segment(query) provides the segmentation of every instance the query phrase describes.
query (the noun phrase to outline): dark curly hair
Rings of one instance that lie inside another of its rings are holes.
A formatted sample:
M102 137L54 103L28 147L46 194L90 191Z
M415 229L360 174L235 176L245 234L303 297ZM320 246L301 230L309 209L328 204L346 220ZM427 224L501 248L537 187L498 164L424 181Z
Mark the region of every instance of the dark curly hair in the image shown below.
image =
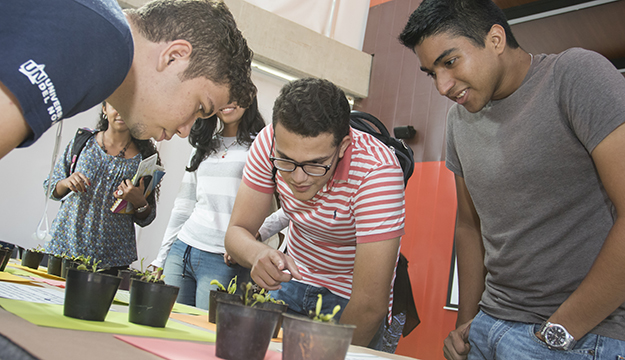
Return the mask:
M157 164L162 166L160 155L157 149L155 143L151 139L145 140L140 140L135 138L131 136L132 142L136 145L143 159L145 159L150 156L156 153L157 154ZM106 131L109 126L109 122L104 113L103 109L100 110L99 120L95 128L100 131ZM155 196L155 200L158 200L160 191L160 182L155 188L155 190L149 196ZM106 106L106 101L101 103L102 107Z
M314 78L303 78L286 84L275 101L273 109L273 128L279 123L290 132L306 137L315 137L322 133L330 133L334 135L334 146L338 146L344 137L349 135L350 129L349 123L350 111L349 103L343 91L331 82L327 80Z
M404 29L399 37L400 43L414 51L415 46L421 44L425 38L446 32L459 36L463 36L469 39L477 46L484 48L486 36L494 24L499 24L504 28L506 36L506 43L510 48L515 49L519 47L503 12L499 7L490 0L424 0L411 15Z
M220 139L215 135L221 135L223 130L223 125L219 120L216 114L211 117L206 119L197 119L191 129L189 137L189 142L193 147L197 149L191 161L190 166L186 168L186 171L193 172L199 167L200 163L209 156L217 151L221 144ZM245 110L237 129L237 142L242 145L249 147L258 133L265 125L263 118L258 109L258 103L255 97L250 106Z
M257 90L251 79L251 64L253 53L239 30L233 17L226 4L220 1L208 0L154 0L137 9L125 10L132 24L136 26L144 37L153 43L168 42L180 39L188 41L193 46L188 67L184 72L181 80L193 79L202 76L220 85L227 84L230 88L230 103L235 102L245 108L249 107L255 95Z

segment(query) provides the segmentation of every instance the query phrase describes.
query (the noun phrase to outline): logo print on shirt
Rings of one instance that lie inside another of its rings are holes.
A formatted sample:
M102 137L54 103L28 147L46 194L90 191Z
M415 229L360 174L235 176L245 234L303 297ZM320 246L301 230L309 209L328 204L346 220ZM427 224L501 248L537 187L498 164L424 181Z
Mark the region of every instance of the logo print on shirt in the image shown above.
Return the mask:
M45 64L38 64L31 59L21 65L19 71L27 77L32 84L38 87L42 94L44 104L50 105L47 109L51 121L55 122L61 119L63 115L63 110L60 101L57 97L55 87L45 70Z

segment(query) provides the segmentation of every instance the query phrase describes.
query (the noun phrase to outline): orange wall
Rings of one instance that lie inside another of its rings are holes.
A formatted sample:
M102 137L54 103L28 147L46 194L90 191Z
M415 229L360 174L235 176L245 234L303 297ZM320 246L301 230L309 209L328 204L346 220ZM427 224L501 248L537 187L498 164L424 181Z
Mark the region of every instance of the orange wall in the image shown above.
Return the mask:
M418 135L406 142L414 151L415 169L406 189L406 233L402 238L402 252L409 261L408 269L415 302L421 321L409 336L400 340L396 353L424 360L443 360L443 341L455 325L457 314L454 310L445 310L449 281L456 210L456 203L454 175L444 167L445 151L445 132L446 114L452 102L440 95L429 78L418 69L418 60L412 51L403 47L396 38L421 0L371 0L363 51L373 55L372 70L368 97L356 104L355 109L370 113L382 121L390 131L396 126L413 125Z
M392 0L370 0L370 7L371 7L387 2Z
M421 322L407 337L400 340L396 353L425 360L444 359L442 350L444 337L455 327L456 311L442 309L446 303L450 269L456 211L455 185L453 173L447 169L442 162L416 162L414 171L406 189L406 233L402 239L402 252L410 262L408 268L415 302Z

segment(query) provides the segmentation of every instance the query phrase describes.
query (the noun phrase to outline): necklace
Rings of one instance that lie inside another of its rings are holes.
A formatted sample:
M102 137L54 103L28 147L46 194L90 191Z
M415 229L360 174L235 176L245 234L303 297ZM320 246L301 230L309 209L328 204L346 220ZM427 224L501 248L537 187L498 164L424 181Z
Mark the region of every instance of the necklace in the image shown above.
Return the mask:
M125 152L132 141L132 136L131 138L121 151L119 153L116 157L121 157L121 158L125 157ZM104 152L108 154L108 152L105 146L105 131L103 131L102 134L102 143L101 147Z
M530 67L532 65L533 61L533 54L531 53L529 53L530 57Z
M221 158L225 158L226 154L227 156L228 150L229 148L239 143L238 142L238 141L235 137L235 140L233 142L226 146L225 141L225 140L222 136L222 144L224 148L224 150L221 155Z

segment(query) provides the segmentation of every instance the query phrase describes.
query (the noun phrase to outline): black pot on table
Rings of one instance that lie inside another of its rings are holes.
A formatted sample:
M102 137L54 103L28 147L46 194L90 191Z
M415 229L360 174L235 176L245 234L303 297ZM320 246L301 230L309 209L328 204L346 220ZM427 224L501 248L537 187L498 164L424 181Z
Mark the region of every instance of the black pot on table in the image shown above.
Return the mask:
M249 360L262 360L264 359L275 328L278 320L282 315L279 311L248 306L221 300L217 300L216 336L215 355L220 358L234 360L244 359Z
M81 262L73 260L69 258L63 258L61 268L61 275L59 275L63 278L67 278L68 269L73 268L77 268L81 263Z
M85 271L72 268L68 268L65 288L64 311L64 315L70 317L86 320L100 321L104 321L111 305L121 280L119 277L96 272Z
M287 311L288 307L288 305L287 304L283 304L270 302L267 302L263 303L259 303L253 306L257 307L274 310L278 311L283 314ZM279 332L282 326L282 315L279 319L275 329L273 333L273 338L277 338L279 334Z
M43 258L44 254L43 252L31 251L32 250L27 250L23 253L22 258L21 265L27 267L37 270Z
M62 267L63 257L50 254L48 254L48 262L47 273L52 275L59 276L60 278Z
M161 283L149 282L136 279L132 279L130 286L130 295L128 315L129 322L142 325L146 325L154 327L165 327L169 318L170 314L178 295L179 287L168 285Z
M12 250L5 248L0 248L0 271L4 271L7 264L11 256L12 252Z
M208 321L211 323L216 323L217 303L218 300L222 300L232 302L243 304L243 300L241 295L227 293L229 292L214 290L210 290L209 297L209 308Z

